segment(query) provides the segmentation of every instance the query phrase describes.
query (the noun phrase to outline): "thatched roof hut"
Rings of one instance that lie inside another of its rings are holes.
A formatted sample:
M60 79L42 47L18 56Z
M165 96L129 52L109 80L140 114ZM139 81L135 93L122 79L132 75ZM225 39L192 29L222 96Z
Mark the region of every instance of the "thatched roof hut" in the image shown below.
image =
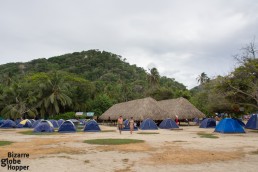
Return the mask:
M117 104L114 105L110 108L103 114L99 118L105 120L109 119L112 120L117 120L117 119L121 114L124 119L128 119L133 116L134 120L143 120L147 118L150 118L154 120L161 120L165 119L168 115L168 112L164 110L159 106L157 101L150 97L147 98L134 100Z
M167 111L169 113L169 117L173 119L175 119L176 114L177 115L179 119L188 119L197 118L195 117L201 118L205 117L205 114L204 114L193 105L186 99L181 97L182 98L173 99L158 101L159 106L163 109Z

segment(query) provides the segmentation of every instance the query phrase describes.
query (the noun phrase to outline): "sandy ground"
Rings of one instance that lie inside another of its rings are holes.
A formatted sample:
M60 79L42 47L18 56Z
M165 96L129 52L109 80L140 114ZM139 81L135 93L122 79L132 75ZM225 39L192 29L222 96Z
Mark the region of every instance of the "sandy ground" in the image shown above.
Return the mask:
M258 132L252 132L248 129L246 134L224 134L214 133L219 138L215 139L207 138L201 138L197 132L212 133L215 129L201 129L196 126L182 127L182 130L157 130L158 134L153 134L145 135L136 133L143 131L134 132L131 136L129 132L124 132L120 135L118 131L112 132L88 133L80 132L68 134L42 135L24 135L19 133L21 129L8 130L0 129L0 140L12 141L16 142L11 145L0 147L0 159L7 158L7 152L24 153L30 153L30 158L21 158L21 164L30 166L28 171L43 172L80 172L89 171L100 172L104 171L107 172L112 171L117 172L146 171L192 171L217 171L257 171L258 163ZM141 139L145 141L144 143L113 146L90 145L82 142L85 140L97 138L124 138ZM100 126L102 130L116 130L115 127ZM0 172L8 171L6 167L4 168L0 166Z

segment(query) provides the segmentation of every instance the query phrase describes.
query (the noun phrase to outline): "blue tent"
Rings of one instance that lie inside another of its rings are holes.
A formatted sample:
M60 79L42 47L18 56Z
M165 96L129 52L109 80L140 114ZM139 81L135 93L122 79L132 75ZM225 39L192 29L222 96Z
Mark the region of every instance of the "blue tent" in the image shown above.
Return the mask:
M17 119L14 121L16 124L17 126L21 121L21 119Z
M41 120L43 121L40 121L36 127L35 127L33 131L36 132L54 132L54 128L51 122L46 120Z
M59 128L58 122L55 120L48 120L53 124L54 128Z
M59 128L58 132L65 132L63 133L68 132L76 132L76 128L72 121L68 120L64 122L63 122L61 126Z
M241 122L243 121L237 118L231 118L237 121L242 127L245 127L245 123L243 122Z
M34 124L36 120L34 119L29 119L33 126L33 124Z
M250 119L248 121L245 127L245 128L252 129L256 129L257 131L258 127L258 115L256 114L257 115L252 115Z
M83 130L85 132L97 132L101 131L101 130L98 124L95 120L91 120L87 122L86 122L85 126Z
M32 124L30 120L26 119L24 120L23 120L15 127L20 128L31 128L32 126Z
M127 119L123 122L124 125L124 129L123 127L122 131L130 131L129 120ZM137 126L134 126L134 131L137 131L138 130Z
M57 122L60 127L65 120L61 119L60 118Z
M14 121L10 120L5 120L4 122L0 127L3 128L16 128L16 125Z
M170 118L166 118L168 119L164 119L159 125L159 128L164 129L166 129L179 128L177 124L176 125L175 121Z
M244 129L243 128L236 120L230 118L226 118L222 120L221 120L217 126L216 125L215 132L226 133L245 133Z
M4 122L6 120L0 120L0 127Z
M144 120L143 121L140 126L140 129L143 130L158 130L158 128L156 124L152 119L148 118Z
M216 127L216 121L212 118L208 118L204 119L201 123L200 128L212 128Z
M37 120L32 124L32 128L35 128L42 120L43 119L39 119Z
M197 123L196 124L196 125L201 123L202 119L201 121L200 119L196 117L197 118L194 118L193 122Z

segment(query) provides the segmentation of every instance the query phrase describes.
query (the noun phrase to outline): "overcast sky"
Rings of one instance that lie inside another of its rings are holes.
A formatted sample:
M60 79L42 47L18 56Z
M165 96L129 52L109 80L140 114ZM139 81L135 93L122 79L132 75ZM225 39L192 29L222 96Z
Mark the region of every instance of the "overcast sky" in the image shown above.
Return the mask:
M196 77L203 72L207 73L210 77L228 74L234 67L235 61L232 55L239 53L240 48L252 41L254 37L258 37L258 0L252 0L132 0L17 0L0 0L0 64L12 62L26 62L38 58L47 58L58 55L92 49L104 50L120 55L130 63L145 68L156 67L162 75L173 78L187 86L189 89L197 85Z

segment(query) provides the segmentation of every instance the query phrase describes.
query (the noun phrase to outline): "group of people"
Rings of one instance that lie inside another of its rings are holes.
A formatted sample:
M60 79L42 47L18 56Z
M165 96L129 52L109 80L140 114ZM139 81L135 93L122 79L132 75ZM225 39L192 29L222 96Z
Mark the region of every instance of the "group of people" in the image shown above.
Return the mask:
M121 134L123 128L123 124L124 125L122 116L119 116L118 120L117 121L119 132ZM132 116L129 121L130 134L132 134L132 133L134 129L134 121Z

